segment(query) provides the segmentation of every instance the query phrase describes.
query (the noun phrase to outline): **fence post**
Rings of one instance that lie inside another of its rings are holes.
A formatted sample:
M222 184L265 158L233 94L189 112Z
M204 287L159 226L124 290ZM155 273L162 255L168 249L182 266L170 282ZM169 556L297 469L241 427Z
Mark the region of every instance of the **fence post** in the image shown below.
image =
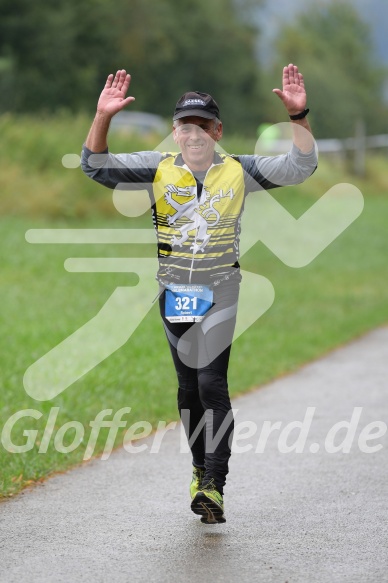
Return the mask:
M366 144L365 138L366 136L365 123L363 119L359 118L356 122L355 127L355 139L354 162L354 171L355 175L360 176L364 176L365 174Z

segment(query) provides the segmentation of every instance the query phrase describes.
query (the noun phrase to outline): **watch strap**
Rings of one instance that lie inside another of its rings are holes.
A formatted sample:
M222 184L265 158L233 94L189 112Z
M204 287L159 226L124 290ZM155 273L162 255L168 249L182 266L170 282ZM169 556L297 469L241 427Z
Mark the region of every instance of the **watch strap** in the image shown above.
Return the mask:
M305 110L298 114L294 115L289 115L290 119L293 120L299 120L304 118L305 117L306 117L310 110L309 109L305 109Z

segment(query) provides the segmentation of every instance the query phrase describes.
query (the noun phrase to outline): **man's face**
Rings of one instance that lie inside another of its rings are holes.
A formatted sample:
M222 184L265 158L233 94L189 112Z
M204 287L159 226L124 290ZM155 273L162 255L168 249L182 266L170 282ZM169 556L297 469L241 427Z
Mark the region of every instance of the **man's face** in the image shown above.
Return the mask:
M215 143L222 138L222 123L220 123L216 129L214 119L207 119L195 116L191 116L178 119L178 126L173 129L174 140L179 145L184 161L191 170L207 170L213 162Z

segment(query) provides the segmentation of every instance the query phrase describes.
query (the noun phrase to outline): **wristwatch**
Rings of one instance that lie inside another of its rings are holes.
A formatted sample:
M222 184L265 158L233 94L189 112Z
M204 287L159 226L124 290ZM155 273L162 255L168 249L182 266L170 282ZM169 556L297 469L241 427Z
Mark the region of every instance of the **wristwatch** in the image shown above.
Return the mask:
M307 116L308 112L309 114L309 109L305 109L305 110L298 114L294 115L289 115L289 118L292 120L297 120L302 119Z

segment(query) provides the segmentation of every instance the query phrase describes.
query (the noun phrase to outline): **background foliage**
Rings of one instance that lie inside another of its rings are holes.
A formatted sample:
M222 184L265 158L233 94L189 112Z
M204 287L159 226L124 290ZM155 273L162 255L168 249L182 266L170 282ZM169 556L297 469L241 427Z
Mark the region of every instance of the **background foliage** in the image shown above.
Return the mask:
M309 102L312 106L313 126L319 128L319 137L328 138L334 137L341 138L353 135L355 120L362 119L365 123L369 134L386 133L388 125L387 112L381 98L384 75L383 68L376 63L372 50L371 33L367 25L362 21L354 8L347 2L333 2L327 5L312 4L307 11L300 15L296 24L284 27L276 42L276 63L272 75L274 77L281 64L287 61L299 63L308 84Z
M170 117L175 101L185 90L196 89L212 93L219 102L226 131L253 133L262 121L284 121L284 110L280 102L270 91L281 83L281 68L287 63L296 62L305 74L315 135L319 137L340 137L353 135L355 118L364 117L369 133L382 133L381 124L388 123L387 108L382 99L384 72L375 60L369 30L348 0L339 0L322 3L308 3L295 22L280 29L270 63L264 67L257 50L260 33L266 26L265 18L258 19L258 10L266 0L199 0L195 2L166 0L39 0L0 0L0 112L55 112L66 109L72 112L86 111L92 113L107 74L124 67L134 76L131 91L136 97L135 109L148 111Z
M244 21L244 4L237 11L231 0L199 0L195 3L183 0L178 3L167 0L85 0L81 3L76 0L0 0L1 71L0 84L0 108L7 111L54 111L65 107L72 111L93 109L106 77L109 72L125 67L134 77L131 89L137 99L136 108L170 116L179 95L191 88L213 92L218 98L226 119L232 119L234 124L248 124L259 95L259 72L255 58L256 29Z

